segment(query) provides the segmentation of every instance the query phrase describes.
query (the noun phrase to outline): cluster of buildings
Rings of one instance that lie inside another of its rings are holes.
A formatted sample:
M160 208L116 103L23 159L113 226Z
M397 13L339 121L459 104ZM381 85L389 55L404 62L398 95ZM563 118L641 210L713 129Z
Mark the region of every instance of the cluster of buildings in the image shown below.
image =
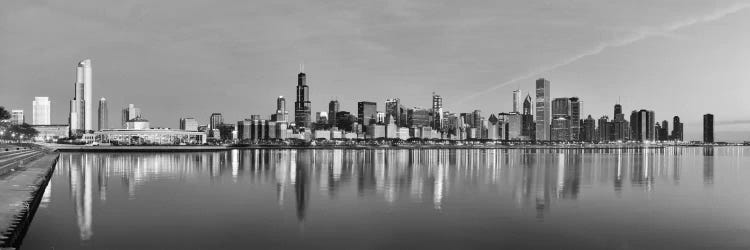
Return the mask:
M39 140L70 138L87 142L95 141L119 144L200 144L210 141L244 143L268 142L295 139L307 141L317 140L358 139L372 140L393 139L407 140L412 139L538 141L599 143L637 141L642 142L671 141L683 141L684 126L677 115L673 117L671 131L668 120L657 122L655 111L646 109L632 110L628 121L620 104L614 105L613 120L606 115L596 119L590 115L584 118L583 101L578 97L552 97L550 80L538 79L535 83L535 95L528 94L524 97L521 90L512 91L513 111L485 114L480 110L455 113L444 108L442 96L433 93L431 107L408 107L398 98L386 99L382 106L373 101L358 101L356 113L341 110L339 100L329 101L327 110L317 112L313 115L306 74L302 68L297 76L296 95L292 118L287 110L285 97L279 96L276 100L276 110L269 115L256 114L235 122L225 122L221 113L211 113L208 124L202 125L193 117L180 118L179 129L152 128L136 105L129 104L122 109L122 118L119 128L110 127L107 99L103 98L98 99L98 114L97 127L93 127L92 70L91 60L80 61L76 69L75 95L70 101L70 110L68 124L50 124L50 101L48 97L36 97L33 103L33 124L40 132ZM707 113L704 117L704 142L713 142L713 115ZM24 123L23 110L12 110L12 122Z

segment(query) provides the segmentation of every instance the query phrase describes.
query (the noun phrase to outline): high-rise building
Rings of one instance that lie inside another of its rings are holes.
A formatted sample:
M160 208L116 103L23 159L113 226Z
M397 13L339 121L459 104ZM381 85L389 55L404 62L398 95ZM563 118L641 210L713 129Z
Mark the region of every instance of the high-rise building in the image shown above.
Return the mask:
M474 128L481 129L482 124L481 121L483 118L481 115L481 111L479 110L474 110L472 113L471 120L472 118L471 127Z
M522 130L522 134L526 139L533 140L534 138L534 134L535 128L534 119L532 111L532 104L533 102L530 95L527 95L523 103L522 126L523 126Z
M396 98L392 99L388 99L385 101L385 105L386 123L389 124L393 123L394 124L398 126L403 126L402 121L399 119L403 116L401 115L402 107L399 98ZM392 122L389 120L393 120Z
M622 112L622 107L619 103L614 105L614 118L612 122L613 132L612 130L613 136L612 140L617 141L627 141L629 138L629 130L628 121L624 119L624 115Z
M683 141L683 125L680 121L680 120L679 116L674 116L673 119L673 128L671 136L671 140L678 141Z
M329 112L328 110L329 118L329 125L330 123L332 127L337 126L337 119L338 115L337 115L340 110L340 108L338 100L331 100L329 103Z
M32 125L50 125L51 115L51 105L48 97L36 97L32 103L33 108L32 111L33 112L32 117Z
M658 133L659 133L658 140L661 141L667 141L670 139L669 136L668 122L667 120L663 120L660 125Z
M631 139L639 141L652 141L656 140L655 135L656 134L655 129L655 115L654 111L642 109L642 110L632 112L631 117L630 125L631 129Z
M13 109L15 110L11 110L11 117L10 121L13 125L14 124L20 125L25 123L24 111L19 109Z
M536 114L535 124L536 122L535 139L538 140L550 140L551 109L550 104L550 82L543 78L536 81Z
M277 107L275 115L276 117L275 121L280 121L287 122L288 120L288 112L286 109L286 101L284 97L280 95L277 99Z
M361 101L362 102L358 102L358 123L366 127L370 125L372 120L376 120L377 110L377 105L375 102Z
M581 141L580 135L581 127L581 117L583 106L583 102L577 97L572 97L569 99L570 103L570 141Z
M714 143L714 115L709 113L710 114L705 114L703 117L703 142L706 143Z
M522 91L519 89L513 91L513 112L520 113L521 113L522 103Z
M134 119L138 117L141 117L141 112L140 108L136 108L133 104L128 104L128 106L123 109L122 112L122 128L126 128L127 124L128 121Z
M298 128L300 127L311 128L311 102L309 98L309 87L306 83L306 75L301 68L301 71L298 75L298 80L296 93L295 112L295 123Z
M191 131L198 131L198 125L199 127L197 120L194 118L180 118L180 124L179 126L180 130Z
M429 110L424 108L415 107L407 110L407 127L427 127L431 126L431 119Z
M70 114L69 118L71 135L93 131L92 122L92 117L93 113L92 106L92 72L91 61L89 58L78 63L76 71L77 78L74 87L75 91L75 95L70 104Z
M610 141L611 129L611 124L609 121L609 117L605 115L598 119L598 124L596 134L597 132L597 141L604 142L606 142Z
M100 131L105 129L109 129L108 116L108 107L106 99L103 97L99 100L98 113L98 130Z
M436 94L433 91L432 102L432 106L431 115L432 113L431 121L431 125L433 129L440 130L442 129L443 111L443 100L441 96Z
M551 105L552 115L552 123L550 127L550 139L556 141L571 141L571 115L572 111L571 106L571 99L563 97L564 98L556 98L552 101Z
M581 137L582 137L581 140L587 142L594 142L596 138L596 123L595 119L593 119L591 115L587 115L589 116L583 121Z
M212 113L209 120L209 130L218 129L219 125L224 123L223 117L221 113Z

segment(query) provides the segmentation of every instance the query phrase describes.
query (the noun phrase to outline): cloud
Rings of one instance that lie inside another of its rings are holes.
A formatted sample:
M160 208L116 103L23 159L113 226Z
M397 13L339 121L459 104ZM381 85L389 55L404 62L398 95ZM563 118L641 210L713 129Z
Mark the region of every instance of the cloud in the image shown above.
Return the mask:
M522 80L525 80L534 77L539 77L543 74L574 63L584 58L597 55L608 49L626 46L651 37L660 36L666 36L673 32L695 25L715 21L748 8L750 8L750 3L739 3L728 7L720 8L703 16L695 17L655 27L649 27L641 28L636 32L621 38L603 42L593 47L566 58L558 62L551 64L542 66L481 91L478 91L466 97L459 100L453 104L459 104L476 98L482 95Z

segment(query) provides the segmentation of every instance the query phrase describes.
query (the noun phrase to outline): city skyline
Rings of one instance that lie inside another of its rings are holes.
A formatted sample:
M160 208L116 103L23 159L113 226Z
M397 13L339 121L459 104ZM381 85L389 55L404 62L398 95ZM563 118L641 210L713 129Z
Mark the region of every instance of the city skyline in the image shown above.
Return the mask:
M664 3L654 3L655 15L642 23L625 25L625 37L637 28L656 27L653 32L661 32L624 45L611 46L560 67L519 80L508 86L487 91L470 102L464 101L467 97L512 79L518 75L557 62L587 49L576 46L562 48L563 54L548 53L549 44L534 41L535 36L524 34L512 42L495 37L487 41L510 43L521 41L531 43L522 53L512 54L481 41L477 46L482 50L493 50L493 57L501 56L519 62L519 66L511 67L455 46L427 43L425 49L450 48L463 55L450 60L437 60L418 49L416 59L406 60L405 53L391 55L402 63L389 65L383 57L367 53L363 55L364 62L337 57L342 51L315 43L299 43L307 38L291 39L293 47L278 45L263 58L279 58L260 68L246 52L242 58L209 58L198 73L180 74L192 68L175 61L205 55L197 52L178 56L171 51L159 54L161 61L138 51L144 46L164 46L128 40L121 45L131 56L122 57L111 53L109 42L101 37L76 46L66 42L50 44L44 39L36 39L30 47L48 45L50 49L64 49L54 53L42 54L27 50L12 51L21 40L42 34L17 31L18 27L31 29L39 23L0 25L21 35L0 38L11 45L1 51L20 60L0 61L3 69L21 73L28 65L21 63L26 58L40 59L36 69L42 75L22 80L7 72L0 72L0 82L20 82L17 95L1 94L7 108L31 110L30 99L36 96L50 96L52 103L52 124L65 123L66 101L70 99L70 62L90 58L97 62L97 78L94 97L105 97L116 108L132 102L148 111L148 119L159 126L175 127L179 117L196 117L202 125L212 112L221 112L229 120L240 120L251 114L273 113L275 95L291 96L294 79L290 74L302 60L308 64L311 112L326 111L332 95L339 97L340 110L354 112L358 101L376 101L380 112L385 99L399 98L405 106L430 107L430 96L433 91L445 98L443 109L458 113L480 109L486 114L512 111L511 93L515 88L533 94L534 79L544 77L552 82L551 98L578 96L587 104L581 118L591 114L595 120L610 112L618 96L622 96L624 113L643 108L656 111L656 121L670 120L673 115L679 115L685 124L685 140L701 140L701 116L706 113L716 114L716 141L748 139L747 106L740 97L747 88L740 83L750 75L736 68L746 65L741 44L746 44L748 37L732 33L721 25L745 26L748 17L746 4L733 1L723 1L707 3L687 1L678 8ZM28 17L46 13L65 22L77 22L69 18L77 14L91 21L90 11L66 12L77 8L58 9L14 3L0 13L9 16ZM457 16L448 14L444 19L436 20L430 17L441 10L427 2L402 9L414 22L455 24ZM523 13L543 7L532 4L502 2L495 6L472 7L480 20L490 16L477 9L498 10L507 5ZM111 17L99 17L102 24L119 23L124 28L148 38L155 36L137 24ZM151 15L164 11L158 6L136 6L123 2L147 21L170 25ZM391 51L401 49L391 38L375 35L366 41L378 41ZM565 27L535 23L554 39ZM606 27L618 27L617 20L595 16L582 10L583 20L602 18ZM319 23L312 23L308 35L326 39ZM294 29L307 13L295 12L299 14L283 24ZM620 5L623 15L642 7L642 3ZM346 6L333 6L331 12L311 8L311 14L320 13L330 16ZM697 72L669 66L679 61L688 62ZM582 21L554 15L551 19L579 25ZM389 33L403 31L429 31L429 27L420 26L413 29L395 28ZM583 46L598 41L587 36L574 38ZM316 45L323 51L337 52L333 58L312 52ZM496 25L497 21L490 20L473 28L485 30ZM721 49L706 45L712 37L723 41ZM212 106L194 102L194 97L211 100ZM668 7L674 7L674 14L659 16ZM186 37L182 41L192 46L196 38ZM610 7L605 4L592 4L592 9ZM219 55L239 47L224 47ZM454 41L448 35L436 41ZM364 9L353 9L354 14L366 13ZM361 24L368 30L375 28L372 24ZM162 102L159 96L170 98L169 102ZM212 88L195 88L199 83ZM658 69L657 73L644 69L647 67ZM259 48L270 49L262 41ZM457 73L445 75L448 68ZM290 47L292 52L277 52ZM173 92L180 83L179 95ZM553 4L557 10L567 8ZM444 67L456 63L458 68ZM664 46L677 47L668 51ZM164 69L150 72L153 67ZM482 37L473 32L470 37ZM706 53L687 53L700 50ZM709 36L695 36L708 32ZM70 34L80 34L77 29ZM217 72L215 67L225 68Z

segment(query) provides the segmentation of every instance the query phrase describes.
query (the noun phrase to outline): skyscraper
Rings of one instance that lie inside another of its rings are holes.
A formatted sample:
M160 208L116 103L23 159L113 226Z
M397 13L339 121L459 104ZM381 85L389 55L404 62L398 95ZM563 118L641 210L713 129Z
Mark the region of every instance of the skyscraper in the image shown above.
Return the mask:
M398 126L403 126L401 120L400 121L401 113L401 105L400 100L399 98L395 98L393 99L387 99L385 102L385 111L386 119L385 123L387 124L391 124L392 123Z
M50 102L48 97L35 97L35 99L32 103L33 108L32 109L33 114L32 115L32 125L50 125L50 120L51 107Z
M654 111L653 111L643 109L638 111L633 111L631 115L631 139L639 141L653 141L658 138L655 138L655 115Z
M679 116L674 116L673 119L673 127L671 139L675 141L683 141L683 125L680 121L680 120Z
M627 141L629 136L628 122L624 119L624 115L622 112L622 107L619 103L614 105L614 118L612 122L613 132L612 130L613 136L612 140L619 141Z
M372 120L376 119L377 111L377 105L375 102L361 101L362 102L358 102L358 123L366 127L370 125Z
M331 100L329 103L329 112L328 110L329 118L329 123L332 127L337 126L337 119L338 113L340 110L340 108L338 100Z
M136 108L133 104L128 104L128 106L123 109L122 112L122 128L126 128L127 126L127 122L138 117L141 117L141 112L140 108Z
M520 113L521 113L522 103L522 91L519 89L513 91L513 112Z
M286 109L286 102L284 97L280 95L277 99L277 109L275 114L276 118L275 121L280 121L287 122L288 120L288 112Z
M668 121L667 120L663 120L660 125L659 135L658 138L659 141L668 141L669 139Z
M589 116L584 120L582 127L581 140L587 142L594 142L596 137L596 123L595 119L593 119L591 115L587 115Z
M298 75L298 81L296 89L295 116L295 123L298 128L300 127L311 128L311 102L309 99L309 87L306 83L306 76L303 67Z
M180 130L191 131L198 131L198 124L196 119L192 118L181 118L180 121L180 127L179 125Z
M548 80L541 78L536 81L536 136L536 140L549 140L550 138L551 110L550 109L550 83Z
M209 130L218 129L219 125L223 124L224 122L223 117L221 113L212 113L209 120Z
M98 130L102 130L107 129L109 128L108 119L108 108L106 99L103 97L99 100L98 115Z
M570 103L570 141L581 141L580 135L581 127L581 117L583 102L577 97L572 97L569 99Z
M75 92L74 98L70 103L70 114L69 118L71 134L77 134L83 132L88 132L93 131L92 122L92 87L92 72L91 61L89 58L78 63L76 71L77 78L74 86Z
M443 110L443 106L442 104L443 100L441 96L436 94L433 91L432 102L432 108L431 112L432 116L431 118L432 128L437 130L441 130L442 128Z
M705 114L703 117L703 142L706 143L714 143L714 118L713 114L708 113L710 114Z
M610 141L611 128L611 124L609 121L609 117L605 115L598 119L597 135L597 139L596 140L600 142L606 142Z
M571 140L572 133L571 132L572 112L572 108L571 98L564 98L556 98L552 101L551 105L552 115L552 123L550 127L550 139L556 141L567 141Z
M528 93L523 103L522 126L522 133L521 135L527 139L532 140L534 139L534 133L535 129L534 120L532 112L532 101L531 97Z

